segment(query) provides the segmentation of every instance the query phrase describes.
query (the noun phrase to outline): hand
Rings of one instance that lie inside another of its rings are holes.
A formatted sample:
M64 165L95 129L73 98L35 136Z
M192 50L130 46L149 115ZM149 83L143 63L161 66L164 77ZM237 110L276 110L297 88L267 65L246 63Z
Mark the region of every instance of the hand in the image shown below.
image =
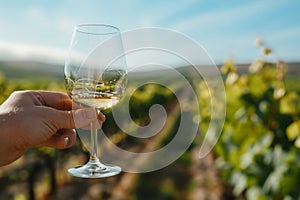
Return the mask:
M80 109L72 110L72 102L68 96L62 93L43 91L19 91L11 94L9 98L0 106L0 166L10 163L22 156L28 149L42 145L62 149L71 147L75 143L76 137L74 128L87 127L93 121L98 120L100 128L106 117L101 113L97 114L96 110L91 108L87 109Z

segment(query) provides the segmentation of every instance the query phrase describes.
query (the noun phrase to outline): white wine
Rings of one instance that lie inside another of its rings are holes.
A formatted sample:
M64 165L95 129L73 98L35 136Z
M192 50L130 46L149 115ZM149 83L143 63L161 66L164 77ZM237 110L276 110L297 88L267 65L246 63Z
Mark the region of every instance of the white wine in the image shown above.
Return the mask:
M68 94L73 100L73 101L81 106L87 107L91 107L99 110L103 110L111 107L118 103L120 99L124 93L125 89L125 85L127 76L122 74L118 71L109 71L102 75L102 80L85 79L81 79L74 81L72 79L68 78L65 79L66 87Z
M84 106L95 108L99 110L103 110L111 107L118 103L119 99L120 98L112 96L106 97L100 97L102 96L96 97L95 96L89 97L81 97L77 98L76 96L71 97L73 98L74 102L78 103L79 105Z

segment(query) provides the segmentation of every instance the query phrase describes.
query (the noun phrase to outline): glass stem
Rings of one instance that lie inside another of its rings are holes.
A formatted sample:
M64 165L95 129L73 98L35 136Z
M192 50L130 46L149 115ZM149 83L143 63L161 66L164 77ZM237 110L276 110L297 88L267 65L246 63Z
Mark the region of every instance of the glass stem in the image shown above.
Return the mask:
M98 153L97 148L98 144L97 135L97 129L95 128L96 126L97 121L94 121L90 123L91 131L91 145L90 160L97 161L98 159Z

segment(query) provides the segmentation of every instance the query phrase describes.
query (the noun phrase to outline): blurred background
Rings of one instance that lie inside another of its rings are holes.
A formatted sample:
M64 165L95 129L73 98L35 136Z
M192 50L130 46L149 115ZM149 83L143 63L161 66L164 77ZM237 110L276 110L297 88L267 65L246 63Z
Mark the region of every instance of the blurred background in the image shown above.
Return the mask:
M15 90L32 89L41 89L65 92L63 81L63 68L74 26L83 23L101 23L114 25L125 31L143 27L159 27L178 31L193 39L203 47L220 69L224 81L227 98L227 114L222 134L212 152L200 160L198 155L202 140L201 132L206 132L210 117L210 100L207 94L207 85L201 80L195 80L189 67L183 68L181 72L188 76L199 95L201 118L199 135L190 147L176 162L158 171L141 174L123 173L118 176L106 179L90 180L73 178L67 174L67 169L72 166L84 163L88 156L79 139L75 146L68 150L56 150L43 147L30 150L22 158L7 166L0 168L0 199L188 199L194 200L209 199L283 199L287 200L300 198L300 103L300 67L300 2L295 0L279 1L199 1L195 0L151 1L106 1L86 0L36 1L2 0L0 10L0 104ZM136 89L131 98L132 117L136 123L141 125L149 123L148 109L154 104L161 104L170 114L168 121L172 128L165 128L164 137L155 138L154 148L158 148L172 140L181 115L177 110L178 104L175 96L167 88L153 84L148 84ZM114 121L109 110L106 110L107 120L103 127L117 144L123 147L134 147L136 151L144 151L153 146L153 142L130 137L120 131ZM174 88L181 90L180 82L175 82ZM138 82L138 77L133 75L132 80L134 88L134 81Z

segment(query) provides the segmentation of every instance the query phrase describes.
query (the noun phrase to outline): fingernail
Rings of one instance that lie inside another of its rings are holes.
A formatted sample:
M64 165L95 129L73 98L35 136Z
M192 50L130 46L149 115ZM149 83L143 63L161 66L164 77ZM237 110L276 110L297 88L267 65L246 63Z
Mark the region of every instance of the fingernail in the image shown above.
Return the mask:
M101 117L102 121L105 121L106 117L103 113L100 112Z
M64 140L64 147L68 147L70 143L70 138L69 137L65 137Z

